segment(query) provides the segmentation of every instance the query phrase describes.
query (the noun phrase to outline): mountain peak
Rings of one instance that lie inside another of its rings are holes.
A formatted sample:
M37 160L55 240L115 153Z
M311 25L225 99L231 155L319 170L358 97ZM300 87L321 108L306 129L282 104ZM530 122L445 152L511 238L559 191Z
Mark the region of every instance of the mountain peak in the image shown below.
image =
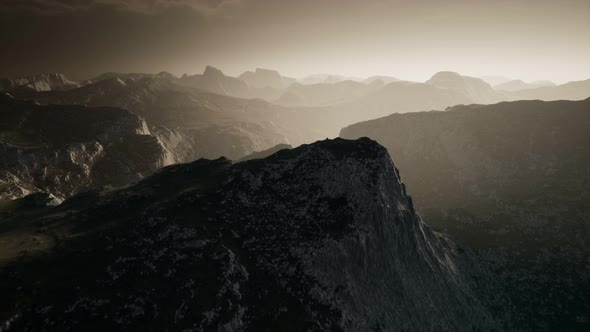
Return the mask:
M269 69L260 68L256 68L255 71L256 74L262 74L271 75L275 75L280 76L279 72L275 70Z
M204 76L225 76L223 72L220 70L212 66L208 65L207 65L203 73Z
M462 79L463 76L456 72L448 71L442 71L436 73L431 77L429 81L449 80L457 80Z

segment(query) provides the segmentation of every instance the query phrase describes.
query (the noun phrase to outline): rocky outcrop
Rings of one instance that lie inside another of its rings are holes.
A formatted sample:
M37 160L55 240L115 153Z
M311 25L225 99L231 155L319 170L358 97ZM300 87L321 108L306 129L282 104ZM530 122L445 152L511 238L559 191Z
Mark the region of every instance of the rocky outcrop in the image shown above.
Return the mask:
M171 166L127 189L108 193L90 193L73 197L57 207L28 217L28 228L23 230L17 213L4 223L7 231L27 236L27 232L35 232L38 241L34 243L23 241L11 251L29 253L5 257L0 272L0 289L5 300L0 305L0 318L14 329L99 329L250 330L488 330L494 327L485 308L474 296L455 260L457 253L453 244L423 223L415 212L397 171L385 149L369 139L348 141L336 138L289 150L282 150L266 158L232 164L227 159L201 160L188 164Z
M243 161L255 159L260 159L265 158L281 150L287 149L291 149L293 148L291 145L287 144L279 144L271 148L262 151L258 151L244 157L239 160L239 161Z
M145 122L139 117L124 110L115 108L90 108L79 106L61 106L57 105L41 106L35 103L18 101L4 94L0 99L0 198L19 198L31 192L43 191L62 199L84 190L106 186L126 186L141 179L166 164L165 150L156 137L152 136Z

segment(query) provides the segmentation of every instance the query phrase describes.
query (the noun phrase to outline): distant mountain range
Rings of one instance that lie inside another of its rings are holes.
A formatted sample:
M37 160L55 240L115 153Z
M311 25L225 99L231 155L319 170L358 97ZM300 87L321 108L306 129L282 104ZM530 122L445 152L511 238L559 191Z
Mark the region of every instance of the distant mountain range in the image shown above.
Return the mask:
M590 151L585 143L590 141L590 98L582 101L522 101L485 105L454 106L443 112L425 112L398 114L356 124L343 129L340 136L344 138L370 137L386 147L400 170L402 178L411 190L417 210L431 224L476 253L480 262L492 271L491 278L479 281L497 287L497 291L485 296L498 298L505 297L517 306L498 305L508 311L515 328L522 330L542 330L551 325L570 330L587 330L590 326L590 293L578 291L587 288L590 268L581 258L590 256L590 214L588 186L590 182Z
M584 99L590 94L590 80L516 91L498 91L482 80L449 72L440 72L424 83L397 81L393 78L379 77L369 78L366 82L344 81L303 85L274 71L262 69L245 73L238 78L228 76L219 70L209 66L203 74L178 78L167 72L155 74L127 73L106 73L82 82L57 85L49 91L18 86L9 92L18 99L33 100L42 104L83 105L94 107L106 106L123 108L139 115L147 121L150 131L158 134L161 142L174 157L175 162L191 161L202 157L215 158L223 156L236 160L254 152L265 150L282 143L295 146L327 137L336 137L342 127L395 113L441 110L460 104L489 104L505 100L528 99ZM45 76L48 86L53 80Z
M393 83L400 82L397 78L386 76L373 76L365 79L326 74L312 75L302 79L289 78L281 75L278 71L260 68L245 72L237 77L227 76L220 70L208 65L202 74L190 75L186 74L179 78L167 72L156 74L128 73L106 73L90 79L79 82L71 81L61 74L43 74L29 77L12 79L0 79L0 91L9 91L19 88L37 91L68 90L114 78L118 78L124 82L153 77L165 78L202 91L228 96L250 99L257 98L287 106L306 106L310 107L331 106L361 98L374 91ZM460 75L452 72L440 72L424 83L448 90L462 103L491 103L527 99L556 100L580 100L589 97L588 81L571 82L558 86L549 81L540 81L528 83L503 77L486 77L482 79Z
M549 87L557 85L550 81L539 81L528 83L521 80L510 80L512 81L505 82L494 86L494 90L505 91L518 91L537 88L542 87Z

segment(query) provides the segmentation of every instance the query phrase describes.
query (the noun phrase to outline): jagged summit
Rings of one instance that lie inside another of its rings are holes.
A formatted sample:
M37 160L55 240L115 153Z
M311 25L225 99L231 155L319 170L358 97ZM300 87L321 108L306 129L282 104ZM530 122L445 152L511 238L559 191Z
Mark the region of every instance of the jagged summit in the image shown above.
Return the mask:
M15 89L31 89L37 91L66 90L79 86L78 83L70 80L64 75L59 73L44 73L26 77L11 79L0 79L0 91L7 91Z
M207 65L203 73L204 76L224 76L223 72L220 70L212 66L208 65Z
M231 330L306 330L318 328L330 330L425 330L490 329L492 325L481 305L473 298L454 259L453 245L432 231L416 215L395 168L385 149L374 141L363 138L353 141L339 139L322 141L289 150L282 150L266 158L231 164L227 159L201 160L188 164L171 166L127 189L106 193L90 193L76 196L47 212L39 212L24 232L35 232L37 238L44 239L50 235L59 246L43 241L32 243L27 260L5 266L0 275L4 299L0 312L0 319L15 317L11 322L15 329L39 330L50 326L60 329L104 328L127 329L166 326L174 329ZM142 287L129 287L138 281L142 280ZM13 226L21 225L15 215ZM69 287L60 287L66 279Z

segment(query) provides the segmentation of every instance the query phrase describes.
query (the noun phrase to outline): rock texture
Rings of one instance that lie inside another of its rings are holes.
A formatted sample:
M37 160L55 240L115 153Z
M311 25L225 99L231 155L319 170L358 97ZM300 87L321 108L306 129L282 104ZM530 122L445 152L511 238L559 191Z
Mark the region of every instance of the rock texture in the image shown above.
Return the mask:
M127 189L106 193L89 193L73 197L57 207L38 211L23 222L18 211L1 223L0 241L15 233L25 238L34 235L38 239L26 249L16 246L13 256L5 257L0 272L0 289L5 300L0 305L0 315L4 325L16 330L63 329L152 329L232 331L243 330L350 330L398 331L403 330L488 330L494 327L485 309L474 296L455 261L457 253L452 243L426 226L416 214L396 169L385 149L369 139L350 141L338 139L322 141L290 150L282 150L266 158L234 164L225 159L201 160L188 164L171 166Z
M590 266L587 258L590 254L590 189L590 153L586 142L590 142L590 98L582 101L561 101L553 102L531 101L508 102L491 105L455 106L443 112L429 112L391 115L387 117L350 126L341 130L341 136L350 139L367 135L387 147L412 191L418 211L432 224L477 253L479 264L487 268L493 277L488 280L505 298L500 299L497 307L510 312L511 326L523 330L588 329L590 322L590 293L586 292L590 275Z
M165 138L173 139L167 144L175 162L186 162L201 158L217 158L223 156L233 159L238 159L256 151L264 150L281 143L299 144L323 137L309 130L305 124L310 123L296 111L273 105L261 100L247 100L217 94L207 93L180 84L178 80L162 74L147 76L136 76L130 74L128 78L116 76L98 80L94 83L68 91L56 91L44 93L29 93L25 92L14 95L18 98L34 100L42 104L86 105L96 107L108 106L124 108L144 118L151 132L166 132Z
M46 74L42 74L26 77L11 79L0 79L0 91L8 91L16 89L28 89L37 91L65 90L77 87L78 83L70 80L62 74L56 73L50 73Z
M139 117L124 110L115 108L90 108L79 106L61 106L57 105L43 106L29 102L18 101L7 95L1 95L0 100L0 198L9 199L21 197L31 192L43 191L62 199L84 190L106 186L126 186L141 179L165 164L165 149L156 137L152 136L145 122Z

